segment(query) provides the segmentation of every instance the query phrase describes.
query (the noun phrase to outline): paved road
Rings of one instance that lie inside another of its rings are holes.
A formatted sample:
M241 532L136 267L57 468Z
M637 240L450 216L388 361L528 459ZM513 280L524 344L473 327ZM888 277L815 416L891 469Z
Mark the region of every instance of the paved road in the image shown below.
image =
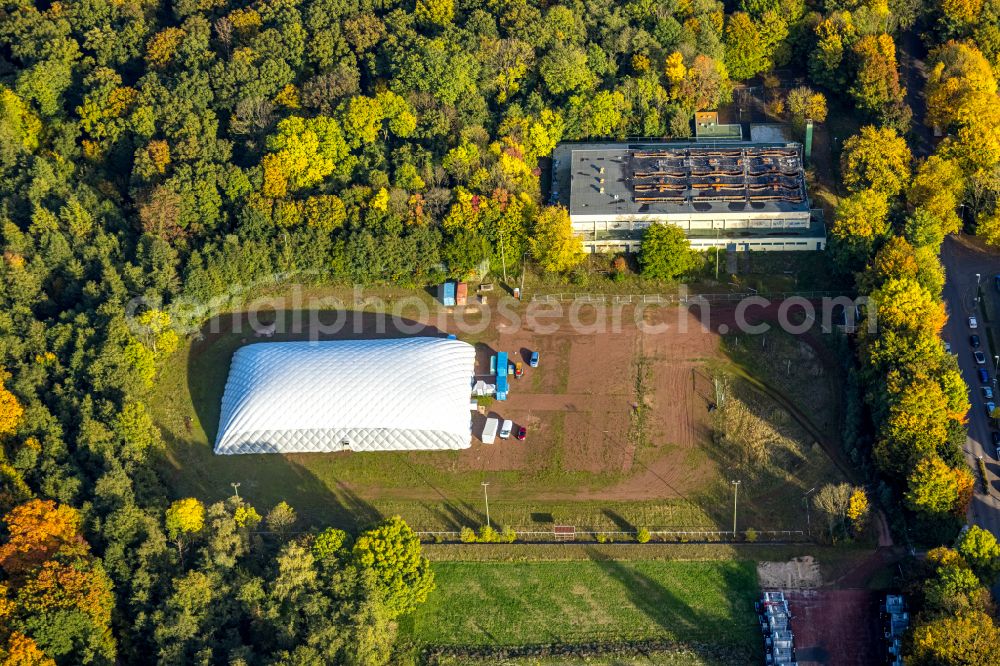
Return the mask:
M997 390L997 376L987 338L975 303L977 274L981 274L984 289L993 289L992 276L1000 273L1000 257L982 252L953 237L948 237L943 245L941 258L948 276L944 291L950 315L944 331L944 338L951 343L953 351L957 356L963 377L970 388L971 410L969 414L968 437L965 447L966 456L978 479L977 458L982 455L988 469L990 496L982 493L981 485L977 482L975 495L971 504L969 518L972 522L1000 537L1000 466L991 439L992 428L986 415L977 368L968 339L972 332L968 325L968 315L975 314L979 320L982 349L988 358L987 367L992 387Z

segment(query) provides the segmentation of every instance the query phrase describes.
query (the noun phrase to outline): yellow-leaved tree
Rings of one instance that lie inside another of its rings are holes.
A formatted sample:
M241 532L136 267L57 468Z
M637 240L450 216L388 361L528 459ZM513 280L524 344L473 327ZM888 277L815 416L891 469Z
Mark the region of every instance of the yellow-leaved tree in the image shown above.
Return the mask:
M10 375L0 368L0 437L15 433L23 418L24 410L20 403L15 395L6 389L3 383Z
M532 255L542 269L548 272L567 272L578 266L583 260L585 256L581 241L573 232L568 212L564 207L552 206L543 209L536 219L533 236L529 242Z
M877 128L873 126L866 126L861 129L860 133L851 137L844 142L841 158L841 167L845 186L853 192L870 189L890 197L897 195L909 182L912 156L904 138L891 128Z
M932 455L919 462L907 479L908 488L904 497L910 509L930 517L939 517L949 514L963 515L975 480L967 470L959 468L951 468L940 458Z
M177 548L179 557L183 566L184 551L188 543L190 536L199 533L204 528L205 506L197 498L183 498L172 503L166 512L165 522L168 535Z
M835 218L830 230L832 243L831 250L836 260L844 267L854 268L865 264L876 246L887 234L889 230L888 214L889 204L885 193L871 189L864 189L840 200L835 213Z
M870 509L868 497L864 489L857 486L852 492L849 501L847 515L856 534L860 533L866 525Z
M962 224L957 214L957 210L965 189L965 179L959 166L955 161L932 155L918 166L907 192L907 202L914 210L921 209L930 214L939 224L941 237L958 231Z

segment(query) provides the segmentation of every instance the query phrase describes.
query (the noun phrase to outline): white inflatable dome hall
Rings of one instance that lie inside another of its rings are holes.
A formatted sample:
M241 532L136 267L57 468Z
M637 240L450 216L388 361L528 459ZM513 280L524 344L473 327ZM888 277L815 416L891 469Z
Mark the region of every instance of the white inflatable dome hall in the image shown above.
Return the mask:
M471 413L469 407L475 355L474 347L458 340L425 337L399 339L258 343L239 348L234 355L222 401L220 422L214 450L216 454L231 454L460 449L470 447Z

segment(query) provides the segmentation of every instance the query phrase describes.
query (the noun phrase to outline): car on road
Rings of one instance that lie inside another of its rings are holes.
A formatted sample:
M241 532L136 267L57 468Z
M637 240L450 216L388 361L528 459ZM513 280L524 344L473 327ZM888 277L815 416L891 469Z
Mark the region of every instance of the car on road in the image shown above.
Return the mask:
M985 365L986 361L985 356L982 351L975 351L973 355L975 360L978 365Z
M524 441L526 438L527 429L523 426L519 426L516 433L515 438L520 441Z
M992 431L991 434L992 443L996 446L1000 446L1000 432L996 431Z
M945 352L949 354L953 352L952 351L951 344L945 340L944 345Z
M977 368L979 378L980 382L984 383L984 384L989 382L989 378L987 370L984 368Z
M970 335L969 340L970 346L975 349L979 348L981 345L981 338L977 335Z
M504 420L500 430L499 435L501 439L506 439L510 437L513 427L513 422L509 419Z
M997 290L1000 291L1000 274L994 276L994 283Z
M533 368L537 368L539 363L539 351L535 351L531 353L529 362L529 366Z
M991 387L985 386L982 389L983 397L988 400L993 399L993 391Z
M990 401L985 403L985 409L987 416L992 418L993 413L996 408L995 402Z
M969 316L968 319L969 328L973 329L977 329L978 327L978 321L976 317L974 316Z

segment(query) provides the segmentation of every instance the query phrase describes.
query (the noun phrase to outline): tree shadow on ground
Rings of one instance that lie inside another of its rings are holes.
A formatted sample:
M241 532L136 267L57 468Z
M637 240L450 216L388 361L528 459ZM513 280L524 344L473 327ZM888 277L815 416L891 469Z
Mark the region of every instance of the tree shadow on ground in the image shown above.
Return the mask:
M587 556L609 577L619 582L626 591L630 602L669 636L683 635L692 637L688 643L692 650L701 654L700 642L721 644L722 636L732 635L734 626L739 626L739 641L727 647L744 653L748 659L754 659L760 648L756 647L757 625L753 609L753 601L757 594L756 586L750 593L746 574L738 562L727 563L722 570L726 589L732 590L729 616L709 614L695 608L657 581L638 570L636 564L613 559L606 553L594 548L586 548ZM706 650L704 657L710 659L717 655Z
M178 495L193 495L209 503L225 499L236 492L263 514L283 500L295 509L298 519L296 528L335 526L355 532L362 530L376 523L384 517L379 510L341 483L328 484L320 480L308 469L295 461L294 457L272 454L227 456L225 465L221 466L215 461L204 461L205 456L216 457L204 445L178 438L165 430L163 434L168 447L158 467Z
M636 529L634 525L618 512L610 509L602 509L602 513L614 524L619 531L628 532L632 532Z

